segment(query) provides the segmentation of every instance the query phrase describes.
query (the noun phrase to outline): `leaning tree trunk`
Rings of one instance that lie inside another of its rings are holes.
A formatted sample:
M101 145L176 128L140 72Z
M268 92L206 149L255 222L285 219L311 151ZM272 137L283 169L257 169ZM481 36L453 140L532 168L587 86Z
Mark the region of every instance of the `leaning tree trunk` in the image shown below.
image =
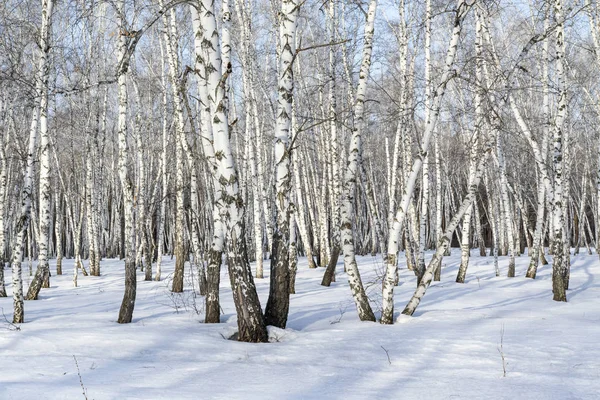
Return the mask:
M383 309L380 322L386 324L393 324L393 288L396 283L396 262L399 245L400 235L406 216L406 212L415 187L415 183L428 150L430 141L439 115L441 104L448 83L455 75L453 67L461 31L462 22L471 6L464 0L458 1L452 36L448 48L444 70L441 80L433 94L431 116L426 126L421 145L421 157L417 157L413 163L409 178L405 186L401 202L389 234L388 249L388 255L386 259L386 270L383 285Z
M454 231L460 220L464 215L468 208L470 208L475 199L478 186L484 171L486 158L492 147L488 147L479 162L473 179L470 183L468 192L461 205L449 223L444 234L438 244L436 251L429 264L417 288L402 313L405 315L413 315L431 282L433 279L434 271L441 258L449 245Z

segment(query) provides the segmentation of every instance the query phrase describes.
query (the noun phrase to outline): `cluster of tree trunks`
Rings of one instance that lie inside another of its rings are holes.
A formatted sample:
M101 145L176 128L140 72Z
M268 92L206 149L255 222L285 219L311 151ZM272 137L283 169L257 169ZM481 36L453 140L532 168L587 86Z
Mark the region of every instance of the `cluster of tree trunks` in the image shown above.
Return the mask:
M175 256L175 272L168 278L174 294L189 290L186 275L193 278L192 288L205 297L205 322L220 323L219 291L222 263L226 263L238 318L239 341L266 342L268 325L286 328L300 255L305 256L311 269L322 268L324 287L336 282L340 256L360 320L394 323L394 288L398 283L399 252L415 275L417 290L402 313L412 316L432 280L441 280L443 260L453 246L461 249L456 283L466 282L472 248L492 257L496 275L500 275L498 256L508 256L507 277L517 276L516 259L528 248L527 278L535 278L540 264L551 261L553 300L567 301L571 247L600 251L600 151L595 130L600 113L597 84L600 58L600 3L588 0L583 4L563 0L523 2L515 0L505 9L481 0L399 1L397 15L374 0L363 2L331 0L316 7L296 0L162 0L158 2L68 3L7 0L13 7L0 9L0 25L7 28L0 45L0 296L6 296L4 263L11 263L15 324L25 321L24 300L36 300L51 283L49 260L56 257L56 274L63 274L62 258L74 258L73 283L77 287L79 274L100 276L103 257L123 258L126 284L117 322L132 322L139 274L147 281L163 279L163 256ZM357 254L383 255L381 316L371 305L370 288L361 277ZM264 260L270 258L269 296L263 312L253 279L264 279ZM23 264L28 258L31 278L24 294ZM513 30L498 31L499 24L509 24ZM590 35L575 34L588 25Z

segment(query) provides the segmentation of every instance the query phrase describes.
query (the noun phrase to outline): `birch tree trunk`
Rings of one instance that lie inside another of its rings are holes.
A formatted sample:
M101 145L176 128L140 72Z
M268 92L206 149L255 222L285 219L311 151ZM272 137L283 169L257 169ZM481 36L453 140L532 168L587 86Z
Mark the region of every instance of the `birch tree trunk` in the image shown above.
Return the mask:
M555 50L556 54L556 70L558 81L558 90L557 111L554 123L554 146L553 158L554 172L554 198L552 214L554 235L552 244L553 254L553 301L567 301L566 290L568 286L568 272L567 268L568 262L564 259L570 255L565 253L563 203L563 159L563 128L567 113L567 102L566 81L565 60L564 25L562 13L562 0L556 0L554 4L555 17L557 21Z
M0 120L3 125L3 129L0 130L1 134L0 139L0 263L2 267L2 271L0 271L0 297L6 297L4 278L4 269L7 255L6 252L6 223L5 214L7 198L8 180L7 174L8 164L6 151L8 146L9 132L8 125L9 121L9 117L6 109L7 107L5 96L0 95Z
M290 207L291 208L290 217L290 225L289 254L289 294L295 294L295 283L297 271L298 252L297 251L296 218L296 214L293 203Z
M209 102L213 132L214 152L217 169L214 175L220 186L220 192L216 202L225 227L228 242L227 257L231 285L238 318L238 340L249 342L267 342L267 331L247 256L244 221L244 204L239 192L237 171L234 162L230 144L225 81L231 69L228 65L226 74L221 74L221 51L212 0L200 0L200 25L203 29L203 41L207 44L203 61L204 67L203 71L207 92L211 94Z
M187 257L184 248L184 177L183 142L185 140L185 123L182 100L179 90L179 68L177 44L177 35L174 9L171 9L169 14L165 19L165 29L163 33L169 68L172 93L175 109L174 113L176 137L175 143L176 175L176 183L175 238L175 268L173 276L172 292L177 293L183 292L184 270L185 261ZM160 5L163 6L162 0Z
M125 242L125 290L118 317L118 323L131 323L135 304L137 283L135 260L135 250L133 242L134 228L134 207L133 184L129 175L128 164L129 152L127 140L127 110L128 106L127 83L127 73L129 69L129 59L127 55L129 29L125 19L125 0L118 0L117 9L120 16L119 21L119 33L117 53L117 60L119 64L118 77L118 146L119 150L118 161L119 176L123 193L123 208L125 224L124 234Z
M359 81L356 93L354 109L354 127L349 148L347 168L344 180L344 193L341 206L341 222L340 233L345 265L349 283L359 316L362 321L375 321L375 317L367 298L356 261L353 235L352 231L353 207L356 185L356 181L362 161L362 131L364 127L364 104L367 84L371 63L371 56L373 47L374 23L377 4L377 0L370 0L364 31L364 43L362 60L359 75Z
M341 249L340 217L341 209L341 203L340 199L341 191L340 168L340 157L339 152L337 104L336 89L336 47L332 44L336 42L337 22L337 0L329 0L329 38L331 44L329 48L329 108L328 112L330 136L330 159L332 178L330 182L332 199L331 203L332 209L332 248L331 257L327 266L328 272L329 280L333 279L335 275L335 270Z
M165 90L163 90L162 103L163 114L162 117L162 143L161 166L161 180L162 194L160 202L160 206L157 224L157 262L155 280L160 282L162 271L162 260L164 248L165 234L166 205L167 201L168 181L167 159L168 139L168 126L167 117L168 97L166 89L167 80L166 73L162 67L161 72L161 82ZM161 63L164 64L166 57L162 40L160 42Z
M195 34L194 38L195 48L195 68L201 75L198 84L198 92L201 104L201 117L200 132L204 154L211 173L214 196L214 202L212 210L213 232L208 258L207 272L206 274L207 284L205 323L220 323L219 287L220 283L220 274L225 237L224 226L216 200L221 197L221 185L218 179L217 161L215 157L211 106L205 65L207 57L202 43L206 34L202 28L201 16L197 8L192 5L190 9L192 16L193 27Z
M421 195L421 210L419 222L419 252L417 260L417 266L416 270L417 276L417 285L418 285L425 270L426 231L428 219L429 191L429 155L426 155L423 163ZM425 114L426 121L429 120L431 113L431 23L431 0L426 0L425 29Z
M291 190L290 149L290 141L292 137L292 121L294 88L293 63L296 56L296 39L297 21L300 5L296 0L282 0L279 43L280 43L277 113L274 150L276 170L275 175L277 223L274 231L271 267L269 296L265 311L265 324L285 329L289 310L289 260L290 208L289 199Z
M62 202L62 194L57 191L55 201L55 234L56 240L55 244L56 252L56 275L62 275L63 242L62 238L63 236L63 214L64 210L60 205Z
M469 185L474 181L477 165L477 158L479 143L480 132L483 128L484 119L483 114L483 98L484 94L482 70L482 55L483 51L482 32L482 26L478 14L476 20L476 40L475 44L476 70L476 84L477 88L475 92L475 115L476 121L474 135L471 141L469 169L468 181ZM463 220L461 247L461 261L456 280L457 283L464 283L469 262L470 256L470 237L472 213L477 206L476 200L466 209Z
M497 146L498 161L499 167L501 200L504 205L502 212L502 216L506 227L507 233L509 257L509 262L507 276L510 277L515 277L515 255L516 251L515 246L515 242L513 228L513 224L510 211L510 201L508 193L508 185L506 171L506 165L499 133L498 131Z
M5 136L7 137L9 133L3 132L4 133L2 137L0 137L0 297L7 297L5 286L4 270L7 257L6 250L5 214L5 207L7 196L7 170L8 164L6 156L6 145ZM5 105L3 99L0 99L0 112L4 111L3 108ZM3 120L3 124L5 122L8 120Z

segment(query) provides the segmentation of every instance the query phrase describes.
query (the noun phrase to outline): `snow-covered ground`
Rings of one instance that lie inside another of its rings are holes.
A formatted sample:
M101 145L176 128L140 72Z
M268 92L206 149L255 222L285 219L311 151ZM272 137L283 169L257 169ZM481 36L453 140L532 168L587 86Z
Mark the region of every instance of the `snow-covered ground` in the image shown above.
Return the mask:
M523 278L528 260L524 255L517 260L517 278L495 277L491 257L471 259L466 285L454 284L459 254L455 248L452 257L445 257L442 282L433 283L414 317L400 318L393 327L358 320L344 274L338 274L338 281L328 288L319 285L324 269L308 270L305 259L300 262L295 293L292 297L287 330L270 329L271 344L250 344L224 340L236 330L235 313L226 275L222 280L223 324L203 325L203 298L195 296L189 275L186 293L175 295L167 290L174 263L166 259L166 279L160 282L138 281L138 295L132 324L122 325L115 323L123 289L123 263L115 260L102 261L102 277L79 277L79 288L71 287L72 260L64 261L65 276L52 276L52 287L41 291L40 301L26 301L25 322L17 332L0 314L0 399L84 399L83 386L89 399L508 399L600 399L600 264L597 256L573 256L569 303L552 302L550 266L541 266L537 280ZM358 259L374 308L379 309L381 258L366 256ZM396 313L400 312L413 292L415 281L411 271L401 269L401 284L396 290ZM12 297L0 299L0 306L9 322L12 318ZM268 276L257 283L263 307L267 303ZM506 362L506 378L499 349L501 341ZM501 258L502 274L506 272L507 258Z

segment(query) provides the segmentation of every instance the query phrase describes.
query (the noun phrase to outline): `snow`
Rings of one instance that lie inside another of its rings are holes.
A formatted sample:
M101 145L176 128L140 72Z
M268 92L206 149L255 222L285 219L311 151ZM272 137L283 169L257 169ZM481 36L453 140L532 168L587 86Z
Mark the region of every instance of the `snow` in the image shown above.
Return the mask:
M596 255L573 256L569 303L552 302L550 265L540 267L537 280L525 279L528 257L517 257L517 278L494 277L493 258L472 257L465 285L454 282L461 254L455 248L452 256L444 258L442 282L434 282L413 317L397 316L414 291L415 279L411 271L401 269L401 285L395 289L396 324L389 326L359 321L343 272L328 289L319 285L324 269L309 270L305 259L300 259L295 295L291 296L288 329L269 328L270 344L250 344L224 340L236 331L236 317L224 267L221 292L223 324L203 325L203 299L192 291L192 277L187 276L187 290L182 294L170 294L168 286L174 263L164 258L165 281L145 282L139 274L138 295L132 324L122 325L115 323L123 292L123 262L116 260L103 260L101 277L80 277L77 289L71 286L72 259L63 261L64 276L53 276L51 289L42 289L40 300L25 302L25 322L17 331L0 314L0 399L85 399L82 384L89 399L427 399L600 399L600 283L600 264ZM375 311L380 310L383 263L379 257L364 256L357 259ZM265 278L257 281L262 306L266 305L269 281L267 261ZM0 299L0 305L8 321L12 321L12 297ZM501 343L507 364L505 378L499 348ZM500 257L501 272L506 273L508 257Z

